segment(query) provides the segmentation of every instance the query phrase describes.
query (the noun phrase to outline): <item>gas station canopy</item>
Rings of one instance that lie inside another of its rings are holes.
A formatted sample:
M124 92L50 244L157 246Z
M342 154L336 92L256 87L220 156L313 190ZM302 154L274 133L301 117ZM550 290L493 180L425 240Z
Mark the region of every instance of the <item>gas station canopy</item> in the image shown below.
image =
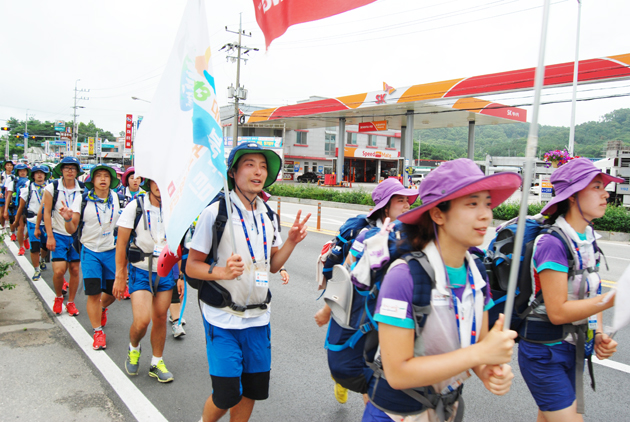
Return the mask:
M535 68L518 70L396 88L383 83L383 90L301 103L256 111L248 118L245 125L251 127L263 126L270 123L284 123L287 129L302 129L337 126L340 118L345 118L348 125L357 125L363 122L386 120L388 129L399 129L406 124L408 116L413 112L413 127L420 129L466 126L473 122L477 125L489 125L522 122L526 122L526 110L474 98L473 95L486 95L532 89L534 84ZM630 54L579 61L578 84L591 83L630 78ZM571 85L573 78L573 62L546 66L544 84L545 88Z

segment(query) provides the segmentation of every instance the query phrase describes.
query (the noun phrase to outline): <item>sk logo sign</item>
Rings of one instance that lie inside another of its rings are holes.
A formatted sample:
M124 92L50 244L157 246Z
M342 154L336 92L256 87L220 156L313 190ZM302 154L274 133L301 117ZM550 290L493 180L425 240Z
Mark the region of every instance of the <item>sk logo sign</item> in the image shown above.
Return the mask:
M381 95L376 95L376 104L385 104L386 102L385 98L387 94L379 94Z

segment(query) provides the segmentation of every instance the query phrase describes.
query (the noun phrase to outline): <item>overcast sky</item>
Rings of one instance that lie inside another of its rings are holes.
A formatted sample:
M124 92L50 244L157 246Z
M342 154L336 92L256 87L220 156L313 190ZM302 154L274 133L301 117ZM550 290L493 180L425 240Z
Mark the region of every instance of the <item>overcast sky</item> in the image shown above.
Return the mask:
M235 82L236 65L225 60L226 53L218 51L225 43L235 41L236 35L225 31L225 26L237 31L241 11L244 30L253 34L243 38L243 45L260 48L241 69L241 82L249 91L248 104L270 107L294 103L312 96L336 97L382 89L382 82L398 87L532 67L537 65L543 0L379 0L372 4L331 18L292 27L265 51L263 35L256 23L253 0L207 0L206 6L217 91L222 105L228 105L226 87ZM71 120L75 80L89 100L79 101L78 122L94 121L96 125L115 134L124 129L125 114L146 115L150 104L131 100L132 96L151 101L169 55L187 0L117 0L101 1L69 0L3 0L0 39L2 62L0 69L0 125L12 116L23 121L27 113L38 120ZM630 0L582 0L580 60L630 53ZM578 5L577 0L553 0L551 10L545 63L552 64L574 61ZM578 88L578 98L619 97L578 102L576 123L597 120L614 109L630 106L630 80L612 83L583 85ZM539 122L543 124L570 126L571 101L542 107ZM522 92L484 98L512 105L532 103L532 93ZM571 100L571 87L543 91L543 101Z

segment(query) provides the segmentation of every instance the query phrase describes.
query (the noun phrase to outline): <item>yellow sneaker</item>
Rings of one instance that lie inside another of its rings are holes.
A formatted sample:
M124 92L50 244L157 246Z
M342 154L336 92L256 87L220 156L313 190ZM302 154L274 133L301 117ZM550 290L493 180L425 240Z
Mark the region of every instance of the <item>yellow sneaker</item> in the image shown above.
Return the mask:
M337 383L335 383L334 390L334 394L337 401L342 404L346 403L348 398L348 389L344 387Z

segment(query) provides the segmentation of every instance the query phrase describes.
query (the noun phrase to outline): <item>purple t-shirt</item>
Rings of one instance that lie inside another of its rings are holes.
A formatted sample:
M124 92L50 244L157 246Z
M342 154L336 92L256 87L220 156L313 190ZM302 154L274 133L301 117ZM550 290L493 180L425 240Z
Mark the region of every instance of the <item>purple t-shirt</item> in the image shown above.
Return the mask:
M375 316L376 321L399 327L413 329L414 325L412 300L413 298L413 279L408 265L404 263L396 266L390 269L384 278L377 301ZM482 291L484 295L484 310L488 310L494 304L489 291L489 285L486 278L486 284ZM462 280L450 280L451 284L465 286L466 280L465 281L466 274L464 271ZM454 289L457 297L461 300L465 287ZM385 308L381 308L385 300ZM482 275L485 280L485 274Z
M544 234L538 241L535 248L533 256L535 290L534 294L537 294L541 289L539 273L544 270L549 269L555 271L567 273L569 264L566 248L561 240L549 234Z

